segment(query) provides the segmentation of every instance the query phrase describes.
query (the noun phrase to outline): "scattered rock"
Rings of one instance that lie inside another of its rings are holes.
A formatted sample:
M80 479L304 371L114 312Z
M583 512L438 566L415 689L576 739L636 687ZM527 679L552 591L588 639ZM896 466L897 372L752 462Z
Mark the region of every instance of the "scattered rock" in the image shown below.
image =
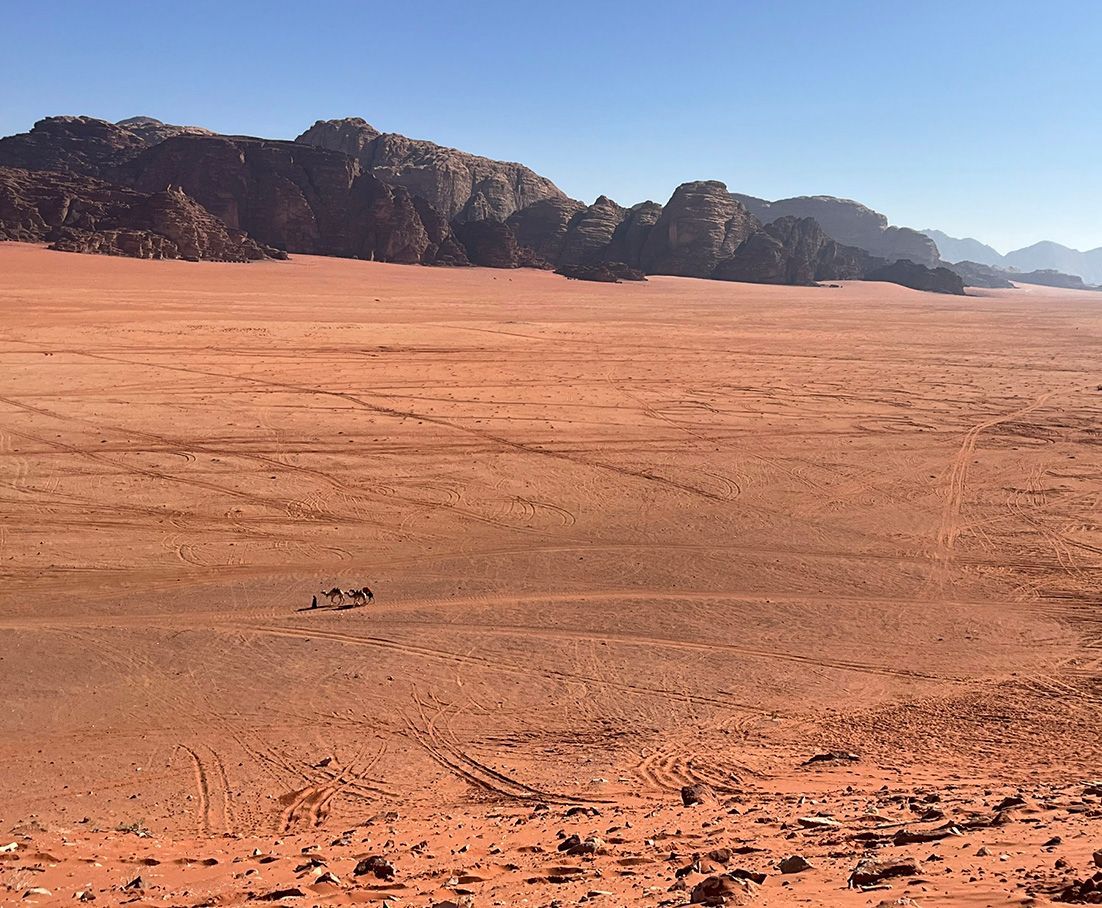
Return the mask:
M749 903L756 894L755 884L745 880L740 880L728 875L714 875L700 881L691 891L690 902L695 904L712 905L743 905Z
M353 876L362 876L370 874L381 880L388 881L395 877L396 871L393 865L382 856L372 855L359 860L353 871Z
M808 766L821 763L836 762L858 762L860 758L857 754L840 750L830 751L816 754L804 761L801 765Z
M38 897L48 897L52 896L52 892L48 889L43 887L34 887L25 891L22 897L26 899Z
M803 857L799 855L791 855L781 860L778 866L782 874L795 874L803 872L810 869L812 865Z
M255 900L268 901L275 901L292 898L304 898L307 894L297 887L290 887L281 889L273 890L267 893L254 896Z
M797 823L802 826L809 829L833 829L840 828L841 824L836 820L830 817L824 816L797 817Z
M1076 880L1062 889L1056 897L1056 901L1071 903L1096 904L1102 904L1102 870L1092 876L1081 880Z
M141 889L145 886L142 877L139 875L132 879L123 886L123 890L132 890Z
M849 877L849 887L854 888L874 886L885 880L896 877L913 876L919 872L919 864L914 858L909 857L888 858L869 857L860 861Z
M687 807L711 803L717 801L715 793L708 785L701 783L681 787L681 797L683 805Z

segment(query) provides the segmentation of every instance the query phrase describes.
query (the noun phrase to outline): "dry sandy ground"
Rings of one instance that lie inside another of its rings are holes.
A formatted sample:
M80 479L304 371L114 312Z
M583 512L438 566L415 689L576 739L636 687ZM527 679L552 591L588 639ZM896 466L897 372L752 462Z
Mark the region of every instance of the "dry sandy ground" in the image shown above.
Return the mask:
M921 904L1016 905L1093 872L1091 852L1102 847L1102 734L1102 295L1032 288L950 298L862 282L838 288L779 288L660 278L642 285L590 286L543 273L416 268L317 258L245 266L119 261L0 244L0 901L49 904L92 891L100 904L236 904L264 896L297 905L383 901L396 905L682 905L711 869L768 874L731 901L865 906L907 895ZM919 862L874 891L846 886L864 853ZM378 596L372 608L303 610L319 589L368 583ZM353 873L359 859L377 853L395 865L394 880ZM682 807L681 787L709 785L703 806ZM840 750L860 758L801 766L813 754ZM777 862L796 853L812 868L781 875Z

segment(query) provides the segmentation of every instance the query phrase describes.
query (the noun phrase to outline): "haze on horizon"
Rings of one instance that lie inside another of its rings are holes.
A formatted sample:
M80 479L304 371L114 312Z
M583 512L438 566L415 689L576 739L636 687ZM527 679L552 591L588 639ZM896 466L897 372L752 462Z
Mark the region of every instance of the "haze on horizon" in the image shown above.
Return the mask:
M125 1L93 6L73 1L21 9L9 18L8 73L25 74L0 103L0 134L23 132L45 115L84 114L115 120L140 114L232 133L291 139L320 117L361 116L379 128L525 164L585 201L605 193L623 204L666 198L677 184L691 179L721 179L733 190L770 199L817 193L853 198L887 214L892 223L978 239L1004 252L1047 239L1084 251L1102 245L1102 180L1095 157L1102 126L1090 115L1092 87L1102 83L1097 38L1102 32L1102 6L1086 0L1056 0L1042 9L1021 0L956 3L934 0L916 7L869 2L699 3L691 16L655 3L563 4L537 12L494 0L472 11L436 2L421 3L414 18L403 5L338 2L313 6L307 19L298 4L245 2L229 5L200 0L179 8Z

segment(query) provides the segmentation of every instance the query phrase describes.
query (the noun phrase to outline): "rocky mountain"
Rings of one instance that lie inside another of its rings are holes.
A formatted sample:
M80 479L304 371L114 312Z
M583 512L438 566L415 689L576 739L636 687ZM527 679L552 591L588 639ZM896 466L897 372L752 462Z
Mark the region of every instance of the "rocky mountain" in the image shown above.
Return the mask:
M797 285L813 285L819 281L861 279L867 271L884 263L856 248L843 246L828 237L814 219L785 216L751 233L736 250L732 257L719 263L711 276L724 280Z
M649 231L641 250L639 264L645 273L701 277L711 277L720 261L731 258L745 239L760 226L759 221L728 192L725 185L718 181L694 181L678 187Z
M445 218L426 201L412 197L405 189L387 184L364 172L358 161L344 154L290 142L219 136L179 135L153 146L111 171L117 181L147 193L171 184L181 188L229 226L245 230L258 241L291 252L342 256L403 263L467 264L467 258Z
M543 199L565 199L565 194L549 180L518 163L502 162L441 146L429 141L411 139L398 134L380 132L360 117L317 122L297 138L297 142L342 152L357 159L367 171L387 183L403 187L410 192L427 200L450 220L459 221L490 219L504 220L516 211Z
M732 195L721 181L696 181L680 185L665 206L649 201L626 209L604 195L590 205L568 198L553 184L524 167L378 131L361 119L319 121L294 142L221 135L138 116L116 123L84 117L53 117L38 122L30 132L0 140L0 163L58 176L102 179L109 189L133 191L145 199L170 191L159 203L182 225L211 217L203 229L213 237L219 228L262 249L374 259L387 262L504 267L555 267L586 277L641 273L773 283L800 283L860 277L905 255L931 263L937 259L932 240L888 224L882 215L849 201L820 197L774 201ZM178 243L175 252L152 241L136 246L112 231L128 229L121 218L97 217L85 221L83 235L66 240L72 248L210 257L201 241ZM946 281L913 269L888 269L887 278L937 288ZM153 212L132 204L150 224ZM799 209L813 210L817 217L788 213Z
M1068 289L1083 290L1101 289L1087 284L1079 277L1050 269L1041 269L1028 272L1023 272L1012 269L994 267L978 263L966 261L945 266L961 276L966 286L996 289L1012 288L1017 284L1031 284Z
M952 237L942 231L928 228L921 232L934 241L942 260L948 263L959 263L968 262L995 267L1005 265L1004 257L992 247L972 238L960 238Z
M0 138L0 166L16 167L31 170L49 170L63 173L103 177L113 168L131 159L149 147L175 135L190 134L212 135L202 128L168 125L148 117L137 117L115 123L85 116L56 116L37 121L29 132Z
M1042 241L1027 247L1009 252L1004 258L1004 265L1026 273L1036 271L1056 271L1068 275L1079 276L1088 284L1102 284L1102 247L1082 252L1051 241Z
M169 188L146 194L114 185L86 176L0 167L0 239L45 242L60 250L154 258L241 262L285 255L255 242L242 231L229 227L179 189Z
M905 259L930 267L939 264L938 247L928 236L910 228L889 226L886 216L855 201L828 196L804 196L770 202L763 199L735 193L734 197L765 224L786 216L815 219L830 238L842 244L864 250L874 256L890 261Z
M1080 277L1083 285L1102 284L1102 247L1082 252L1051 241L1044 241L1001 255L991 247L971 238L959 239L937 230L928 229L923 232L935 240L943 258L948 262L977 263L1010 272L1020 272L1023 276L1037 271L1044 280L1058 281L1053 286L1075 286L1075 277ZM1023 279L1018 282L1031 283L1035 281ZM1063 277L1053 277L1051 273L1058 273ZM1012 280L1020 279L1011 275Z

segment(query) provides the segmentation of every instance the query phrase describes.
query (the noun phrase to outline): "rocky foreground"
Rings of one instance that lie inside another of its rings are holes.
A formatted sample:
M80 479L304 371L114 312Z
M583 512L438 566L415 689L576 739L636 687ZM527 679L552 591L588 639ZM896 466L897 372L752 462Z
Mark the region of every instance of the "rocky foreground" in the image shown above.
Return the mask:
M392 906L647 905L651 906L784 904L891 905L1102 903L1102 782L991 789L964 781L909 787L888 783L873 788L858 755L836 752L812 755L781 788L730 780L726 785L693 784L664 801L601 797L608 780L593 779L592 793L573 802L481 802L429 811L384 804L349 829L329 828L321 800L302 814L303 824L288 834L173 839L139 822L101 830L90 817L67 829L46 828L30 816L10 830L0 850L0 872L9 902L210 905L379 903ZM337 786L342 772L334 765L327 773Z

